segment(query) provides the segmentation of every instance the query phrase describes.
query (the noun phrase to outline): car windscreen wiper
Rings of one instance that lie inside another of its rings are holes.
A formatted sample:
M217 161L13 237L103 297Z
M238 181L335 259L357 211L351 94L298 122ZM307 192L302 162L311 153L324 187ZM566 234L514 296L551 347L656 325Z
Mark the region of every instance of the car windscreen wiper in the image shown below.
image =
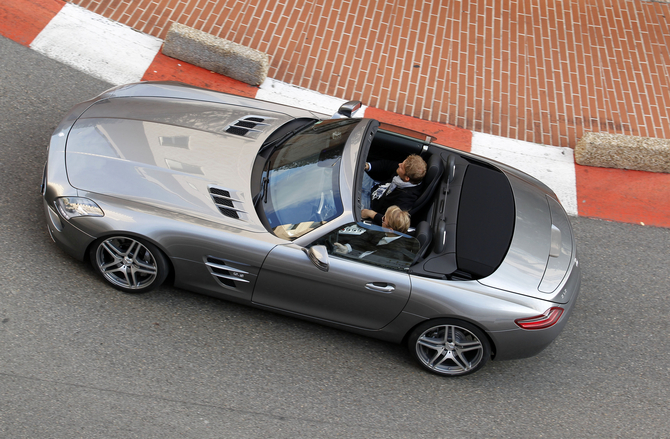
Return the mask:
M271 160L270 156L266 161L261 175L263 175L261 183L261 187L258 193L254 197L252 201L254 206L256 206L259 200L262 199L264 200L264 203L267 203L267 197L269 181L269 165Z
M269 178L269 172L264 178L262 183L263 197L264 203L267 203L268 192Z

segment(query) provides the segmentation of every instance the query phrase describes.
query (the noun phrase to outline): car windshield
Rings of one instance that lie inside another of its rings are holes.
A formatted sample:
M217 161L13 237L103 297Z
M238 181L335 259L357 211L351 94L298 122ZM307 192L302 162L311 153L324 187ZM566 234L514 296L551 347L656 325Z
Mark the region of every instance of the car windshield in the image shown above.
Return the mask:
M279 237L291 240L295 239L337 217L343 213L343 207L339 190L339 180L341 159L347 139L360 120L352 119L340 119L318 122L292 137L275 149L268 159L266 170L262 176L264 189L263 210L268 222L274 233Z

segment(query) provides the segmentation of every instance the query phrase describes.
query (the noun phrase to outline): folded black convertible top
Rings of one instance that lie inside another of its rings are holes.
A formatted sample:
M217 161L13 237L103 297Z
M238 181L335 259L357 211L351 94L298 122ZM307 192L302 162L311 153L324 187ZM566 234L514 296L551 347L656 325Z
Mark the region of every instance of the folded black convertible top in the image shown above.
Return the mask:
M514 230L515 218L515 209L514 198L510 183L505 175L500 171L492 167L477 163L469 163L463 181L461 190L456 233L456 249L457 263L459 271L468 273L474 278L483 278L493 273L502 262L509 248Z

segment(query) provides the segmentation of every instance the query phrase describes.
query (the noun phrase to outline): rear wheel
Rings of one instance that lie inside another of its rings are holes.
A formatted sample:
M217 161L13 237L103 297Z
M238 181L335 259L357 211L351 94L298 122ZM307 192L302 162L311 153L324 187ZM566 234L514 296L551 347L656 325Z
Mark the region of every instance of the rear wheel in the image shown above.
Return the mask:
M482 331L473 325L465 322L453 319L437 319L426 322L414 329L408 339L408 347L412 355L424 368L433 373L444 376L462 376L476 372L484 366L490 357L490 343Z
M161 285L167 276L169 270L166 258L160 250L153 245L140 239L123 236L116 236L99 239L90 249L90 259L95 270L109 283L116 288L129 293L142 293L147 292Z

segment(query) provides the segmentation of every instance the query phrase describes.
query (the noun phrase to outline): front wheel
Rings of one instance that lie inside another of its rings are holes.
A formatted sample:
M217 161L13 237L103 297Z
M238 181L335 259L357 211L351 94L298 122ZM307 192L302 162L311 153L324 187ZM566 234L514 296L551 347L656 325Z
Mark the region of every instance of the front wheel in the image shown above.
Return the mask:
M484 366L490 357L490 343L482 331L473 325L465 322L453 319L437 319L423 323L413 330L408 339L408 347L412 355L422 367L433 373L444 376L462 376L476 372Z
M167 260L161 251L153 245L138 239L125 236L116 236L99 239L90 249L90 259L95 271L114 287L128 293L142 293L147 292L161 285L167 276L169 270Z

